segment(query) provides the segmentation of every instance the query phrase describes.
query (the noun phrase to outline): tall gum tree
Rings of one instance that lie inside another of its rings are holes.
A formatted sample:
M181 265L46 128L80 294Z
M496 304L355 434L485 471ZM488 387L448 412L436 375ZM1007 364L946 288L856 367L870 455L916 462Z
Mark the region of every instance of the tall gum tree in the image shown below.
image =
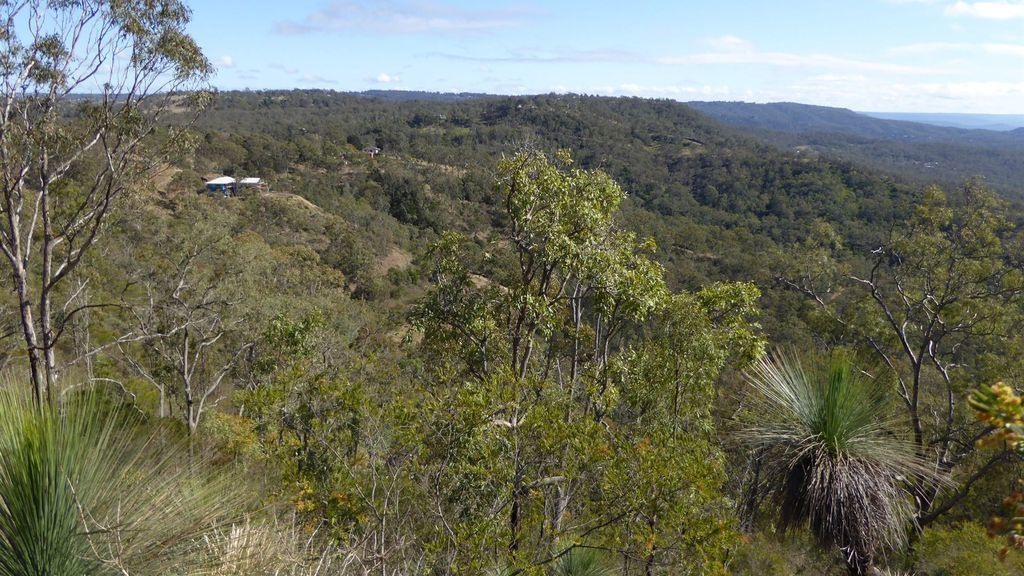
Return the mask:
M191 11L179 0L21 0L0 4L0 251L8 264L20 315L20 326L36 399L41 403L49 398L58 375L57 343L68 322L90 305L75 305L74 291L62 293L61 287L94 245L118 199L133 187L146 186L167 153L186 140L188 118L169 125L164 121L169 112L187 112L203 105L205 93L192 91L203 86L212 68L195 42L184 32Z
M578 548L598 548L618 556L628 572L651 574L680 569L705 574L724 573L723 557L732 532L730 506L721 493L725 470L710 414L718 372L731 361L741 365L762 351L755 318L756 287L746 284L717 284L695 293L672 294L665 285L662 267L649 257L654 246L615 226L615 216L626 193L603 172L579 169L565 152L552 159L539 152L525 151L500 161L496 182L502 210L500 235L483 247L455 234L445 234L432 250L434 287L413 313L431 370L424 386L426 472L439 527L435 544L439 572L472 573L501 567L511 574L534 574Z

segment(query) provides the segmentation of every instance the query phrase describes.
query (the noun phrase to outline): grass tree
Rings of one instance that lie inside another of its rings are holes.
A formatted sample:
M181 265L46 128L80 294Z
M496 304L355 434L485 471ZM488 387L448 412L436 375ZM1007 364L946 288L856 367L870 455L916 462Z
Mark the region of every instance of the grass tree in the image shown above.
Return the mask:
M146 427L137 412L112 406L96 392L71 392L61 401L39 407L24 386L0 385L0 576L55 576L157 574L195 574L214 569L220 559L211 553L210 542L218 538L229 516L241 509L238 493L228 476L201 473L202 465L188 465L184 456L186 444L169 437L165 431Z
M748 513L756 513L763 503L772 503L782 527L807 527L822 546L839 548L850 575L869 574L879 550L904 546L908 528L914 520L915 506L909 489L919 477L938 482L933 465L916 454L913 442L894 433L899 425L886 415L893 414L884 384L864 374L841 356L818 360L808 370L793 356L780 354L760 360L745 374L753 392L742 437L752 449L754 476L747 489Z
M556 561L551 571L551 576L613 576L619 571L596 550L583 548L576 548L571 550Z

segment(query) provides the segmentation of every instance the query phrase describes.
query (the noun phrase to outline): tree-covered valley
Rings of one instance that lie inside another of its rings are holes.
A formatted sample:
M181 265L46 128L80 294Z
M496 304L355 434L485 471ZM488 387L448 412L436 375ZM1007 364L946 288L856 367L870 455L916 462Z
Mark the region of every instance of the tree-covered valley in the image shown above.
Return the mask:
M0 574L589 575L721 574L1007 575L1024 573L1021 479L1024 240L1012 136L978 135L979 143L944 141L950 132L912 125L922 141L892 138L873 121L832 131L737 123L673 100L565 95L520 96L308 90L206 91L210 64L184 31L189 10L173 0L154 12L148 2L45 4L64 15L64 34L19 40L18 9L8 5L0 128L0 244L6 288L0 301ZM934 178L905 158L938 150L959 162ZM119 62L130 62L95 94L77 82ZM90 62L72 48L86 36L105 46ZM208 181L259 177L260 186L219 189Z

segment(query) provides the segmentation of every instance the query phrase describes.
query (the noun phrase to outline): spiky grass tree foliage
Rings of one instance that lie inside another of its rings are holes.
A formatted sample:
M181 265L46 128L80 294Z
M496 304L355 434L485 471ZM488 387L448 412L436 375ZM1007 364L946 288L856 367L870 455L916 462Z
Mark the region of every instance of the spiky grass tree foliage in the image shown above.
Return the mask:
M161 574L200 574L216 565L203 538L210 537L229 511L238 509L239 500L228 476L196 473L198 466L188 465L183 444L158 430L142 428L139 416L127 409L112 407L99 393L83 392L40 407L23 390L24 386L0 385L0 576L57 576Z
M905 486L916 475L934 476L933 467L916 455L912 445L894 432L900 428L890 417L890 402L883 384L864 375L842 356L816 360L808 370L793 356L778 353L755 364L745 375L753 390L742 437L752 449L757 476L746 489L756 491L751 501L776 503L782 527L807 526L821 544L840 548L850 574L865 574L870 570L875 553L884 548L902 547L915 509ZM757 512L757 504L748 512Z
M581 548L574 548L556 561L551 569L551 576L611 576L619 572L607 559L605 555L596 550Z

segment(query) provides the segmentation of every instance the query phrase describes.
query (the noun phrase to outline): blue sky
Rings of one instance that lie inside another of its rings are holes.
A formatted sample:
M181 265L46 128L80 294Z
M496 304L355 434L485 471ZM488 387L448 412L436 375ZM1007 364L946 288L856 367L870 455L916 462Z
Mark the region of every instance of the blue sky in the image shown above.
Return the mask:
M844 107L865 111L1001 113L1024 114L1024 0L820 0L604 1L328 0L191 0L193 19L189 29L219 69L213 83L220 89L321 88L348 91L387 89L524 94L562 92L701 100L788 101Z

